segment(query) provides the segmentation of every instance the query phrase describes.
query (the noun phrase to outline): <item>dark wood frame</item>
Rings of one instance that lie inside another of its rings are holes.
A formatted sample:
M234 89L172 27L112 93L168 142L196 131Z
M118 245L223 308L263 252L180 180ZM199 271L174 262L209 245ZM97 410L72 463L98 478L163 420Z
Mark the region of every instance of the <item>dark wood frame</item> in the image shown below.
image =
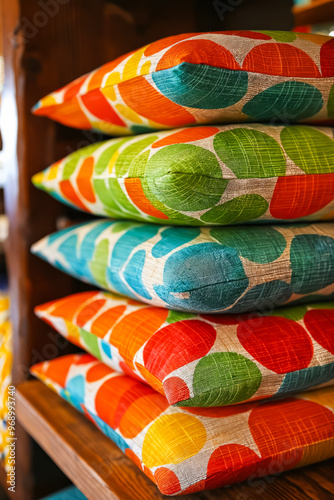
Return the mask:
M334 0L312 0L312 2L308 4L304 5L298 5L294 7L293 12L295 20L295 25L298 26L323 23L329 22L334 20Z

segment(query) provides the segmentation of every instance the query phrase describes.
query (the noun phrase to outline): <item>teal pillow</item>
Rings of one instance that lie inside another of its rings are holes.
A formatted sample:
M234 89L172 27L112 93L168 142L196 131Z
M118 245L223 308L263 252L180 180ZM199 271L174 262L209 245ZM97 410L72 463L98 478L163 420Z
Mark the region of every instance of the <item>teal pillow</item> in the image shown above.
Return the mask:
M184 311L207 312L242 313L256 309L266 311L286 302L303 302L308 299L321 300L334 296L334 224L329 223L270 226L248 226L209 228L170 227L130 222L114 222L106 220L100 220L71 227L46 237L32 247L34 253L70 275L97 286L150 304Z

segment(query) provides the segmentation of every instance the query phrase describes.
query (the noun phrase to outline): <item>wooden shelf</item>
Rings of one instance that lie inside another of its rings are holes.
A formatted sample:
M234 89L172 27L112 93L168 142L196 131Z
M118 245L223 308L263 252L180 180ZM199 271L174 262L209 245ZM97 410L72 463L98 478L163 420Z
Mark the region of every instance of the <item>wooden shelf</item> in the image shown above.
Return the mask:
M178 498L184 500L235 500L243 498L270 500L274 499L285 500L291 499L306 500L334 497L334 459L318 464L288 472L275 477L255 479L245 483L218 490L206 491L196 494L179 497L167 497L161 494L152 482L107 438L84 416L78 412L38 380L21 383L17 390L17 417L26 430L38 443L80 490L91 500L161 500L169 498Z
M312 24L317 24L334 20L334 0L315 0L309 4L298 6L293 7L293 12L295 20L295 26L302 26Z

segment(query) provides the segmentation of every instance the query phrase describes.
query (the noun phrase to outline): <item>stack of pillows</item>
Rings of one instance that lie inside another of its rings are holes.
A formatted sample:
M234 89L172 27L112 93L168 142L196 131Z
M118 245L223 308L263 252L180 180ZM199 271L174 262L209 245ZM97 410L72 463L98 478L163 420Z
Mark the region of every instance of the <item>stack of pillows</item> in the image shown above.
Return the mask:
M33 252L60 270L106 291L92 290L49 302L36 308L37 315L90 354L74 354L35 365L31 371L94 422L109 437L156 483L163 494L184 494L217 487L319 461L334 455L334 322L334 222L334 191L334 74L334 38L286 32L240 31L179 35L160 40L105 65L42 99L34 108L35 115L47 116L71 127L97 130L122 137L95 143L73 153L33 177L34 184L69 206L104 217L51 234L33 245Z

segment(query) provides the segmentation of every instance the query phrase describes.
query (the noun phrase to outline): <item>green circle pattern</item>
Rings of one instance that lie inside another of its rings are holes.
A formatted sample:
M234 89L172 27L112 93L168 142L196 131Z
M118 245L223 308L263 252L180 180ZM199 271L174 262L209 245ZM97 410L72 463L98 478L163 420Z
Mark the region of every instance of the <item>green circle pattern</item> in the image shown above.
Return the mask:
M229 228L227 227L222 230L221 228L214 228L210 230L211 236L224 245L232 248L236 250L240 256L254 262L262 264L269 263L279 258L284 251L287 244L283 235L278 231L272 227L268 226L254 227L250 227L244 228Z
M257 219L263 215L268 210L268 203L262 196L254 194L249 194L237 197L211 209L201 216L201 220L208 223L224 225L242 223Z
M233 352L211 353L200 360L195 369L193 380L193 385L194 397L189 400L189 406L198 406L202 407L228 405L246 401L252 397L261 385L262 377L261 372L255 363L242 355ZM177 406L185 406L188 402L182 402Z
M218 203L227 185L228 181L223 179L220 165L214 153L198 146L186 144L175 144L164 148L160 150L150 158L145 169L145 183L160 202L173 209L183 211L197 211L207 209L212 207ZM210 177L206 174L210 171Z
M286 172L286 163L283 152L278 142L267 134L254 129L240 128L235 129L222 132L216 135L213 142L215 151L219 157L232 171L238 179L261 178L267 178L279 176L284 176Z
M287 154L296 165L308 174L333 173L334 155L334 141L324 133L314 128L300 125L285 127L281 132L281 142Z

